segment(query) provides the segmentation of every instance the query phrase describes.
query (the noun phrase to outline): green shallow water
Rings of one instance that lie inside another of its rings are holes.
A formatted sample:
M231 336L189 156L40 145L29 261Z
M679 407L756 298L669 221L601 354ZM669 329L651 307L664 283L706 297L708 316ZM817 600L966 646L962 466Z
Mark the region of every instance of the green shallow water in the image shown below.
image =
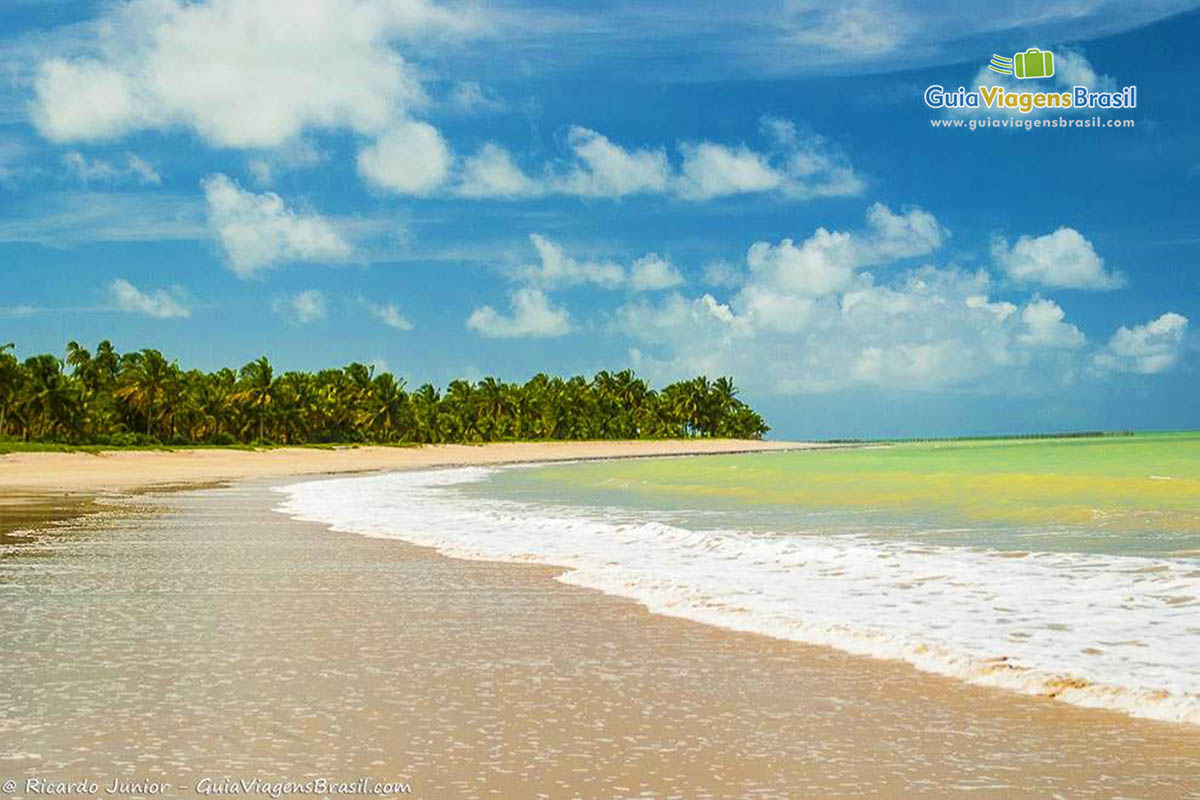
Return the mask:
M661 515L670 522L672 514L686 515L688 523L794 533L864 533L880 537L926 538L937 543L1004 548L1200 557L1200 431L1097 438L945 442L744 455L590 462L498 472L476 489L496 496L580 506L596 506Z

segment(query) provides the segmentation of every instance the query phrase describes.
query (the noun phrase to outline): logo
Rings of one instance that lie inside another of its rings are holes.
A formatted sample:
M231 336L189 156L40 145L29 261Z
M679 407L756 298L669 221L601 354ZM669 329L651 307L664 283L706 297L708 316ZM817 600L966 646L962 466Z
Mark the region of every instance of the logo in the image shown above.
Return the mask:
M961 85L955 90L949 90L941 84L932 84L925 90L924 99L927 107L935 109L974 109L1004 113L1015 112L1024 115L1047 110L1097 110L1128 109L1137 108L1137 85L1130 85L1116 91L1094 89L1085 85L1055 86L1052 90L1024 91L1012 90L1000 85L979 85L971 89ZM1010 57L993 54L987 66L988 70L998 74L1011 76L1020 80L1053 77L1055 73L1055 59L1052 51L1031 47Z
M1012 58L993 54L988 69L999 74L1012 75L1019 79L1046 78L1054 76L1054 60L1053 53L1048 50L1043 51L1036 47L1032 47L1023 52L1016 53Z

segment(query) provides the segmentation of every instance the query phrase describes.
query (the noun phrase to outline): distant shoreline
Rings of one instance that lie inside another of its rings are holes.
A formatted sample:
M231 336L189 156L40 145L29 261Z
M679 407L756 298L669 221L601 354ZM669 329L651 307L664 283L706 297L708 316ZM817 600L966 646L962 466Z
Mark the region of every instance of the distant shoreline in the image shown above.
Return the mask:
M330 449L290 447L255 450L203 448L167 451L155 450L83 452L17 452L0 455L0 492L37 492L88 493L186 485L247 479L456 466L616 458L721 454L831 448L837 444L729 439L538 442L493 443L478 445L431 445L416 447L363 446Z

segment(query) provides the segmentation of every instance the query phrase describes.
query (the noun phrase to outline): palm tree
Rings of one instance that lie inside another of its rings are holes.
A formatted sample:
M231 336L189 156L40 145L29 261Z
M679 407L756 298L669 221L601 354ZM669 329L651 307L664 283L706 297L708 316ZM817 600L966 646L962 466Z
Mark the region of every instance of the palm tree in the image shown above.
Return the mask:
M512 414L512 405L510 396L504 383L492 377L488 377L476 383L475 392L476 405L479 420L484 423L483 427L485 440L491 441L505 438L505 422Z
M16 403L22 380L22 375L19 363L12 351L15 345L11 342L0 345L0 438L6 433L9 414Z
M258 430L257 441L264 441L266 418L274 397L274 374L268 358L264 356L243 366L239 375L239 381L242 388L231 397L232 402L243 404L257 420Z
M145 349L138 353L128 354L123 358L122 370L119 379L120 387L114 394L115 398L130 405L136 412L143 415L145 420L145 432L148 436L153 434L156 421L156 412L161 412L166 388L174 378L177 368L174 363L169 363L158 350Z
M63 432L74 433L79 430L79 397L68 377L63 373L61 361L53 355L44 354L28 358L23 367L28 378L23 396L27 420L26 439L35 434L38 438L51 437Z
M565 379L538 373L521 386L488 376L475 383L453 380L443 395L430 383L409 394L403 380L360 363L314 373L289 372L277 378L266 356L235 370L183 371L154 349L120 355L106 339L91 353L75 340L67 345L65 359L43 354L18 362L11 343L0 345L0 436L14 434L29 438L108 442L110 436L136 430L176 443L269 440L284 442L475 442L514 438L580 439L673 436L722 436L761 437L768 429L765 420L739 399L736 385L726 376L711 382L703 376L674 383L657 393L629 370L598 372L589 380L579 375Z
M376 439L385 443L396 441L398 435L402 437L410 428L411 413L403 381L397 381L391 373L383 373L373 379L370 389L362 422L368 431L376 434Z
M443 441L442 419L440 411L441 397L437 389L430 383L426 383L410 396L415 429L414 436L415 441L430 443L437 443Z
M447 422L452 432L450 437L459 441L474 442L482 439L479 429L474 388L468 381L456 380L449 384L441 405L448 415Z
M110 386L116 379L120 366L120 357L109 340L102 340L97 347L95 355L91 361L100 384L104 386Z

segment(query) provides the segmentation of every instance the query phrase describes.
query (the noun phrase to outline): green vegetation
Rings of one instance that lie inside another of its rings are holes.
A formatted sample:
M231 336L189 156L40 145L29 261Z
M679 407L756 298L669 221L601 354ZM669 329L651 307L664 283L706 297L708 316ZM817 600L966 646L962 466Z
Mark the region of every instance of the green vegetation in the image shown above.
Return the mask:
M737 398L738 390L728 378L683 380L656 391L628 371L565 379L539 374L520 386L488 377L476 382L452 381L444 393L428 383L409 393L403 380L358 363L314 373L287 372L277 376L266 356L237 369L224 368L211 373L182 369L153 348L121 355L105 340L92 353L74 341L68 344L65 361L49 353L18 360L11 344L0 345L0 447L105 446L244 445L342 443L418 443L702 437L761 438L768 429L762 417Z

